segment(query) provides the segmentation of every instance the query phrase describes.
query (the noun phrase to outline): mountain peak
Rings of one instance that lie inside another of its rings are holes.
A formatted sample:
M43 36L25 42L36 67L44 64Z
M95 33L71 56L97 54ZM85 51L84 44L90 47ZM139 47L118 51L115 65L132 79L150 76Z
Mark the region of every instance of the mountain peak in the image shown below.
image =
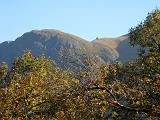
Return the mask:
M52 36L58 34L65 34L65 33L59 30L53 29L43 29L41 30L33 30L30 32L37 34L48 36Z
M58 39L70 41L76 42L76 41L81 43L85 43L88 42L84 39L72 34L68 33L55 29L43 29L41 30L32 30L30 33L42 36L43 37L47 37L49 39L53 39L51 38L57 37Z
M101 44L105 45L114 49L116 49L120 43L127 39L128 39L128 34L124 34L126 35L119 36L115 38L99 38L92 41L92 42Z

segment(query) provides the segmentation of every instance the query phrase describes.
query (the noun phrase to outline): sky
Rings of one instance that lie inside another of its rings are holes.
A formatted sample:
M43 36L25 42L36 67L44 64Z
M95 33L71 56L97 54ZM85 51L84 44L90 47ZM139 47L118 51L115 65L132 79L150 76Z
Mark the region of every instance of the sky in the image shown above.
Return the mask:
M156 8L160 8L160 0L0 0L0 42L7 41L12 41L24 34L26 32L28 32L34 29L57 29L69 33L79 36L87 40L91 41L97 37L101 38L102 37L116 37L122 35L127 34L130 28L135 26L146 18L148 12L149 12Z

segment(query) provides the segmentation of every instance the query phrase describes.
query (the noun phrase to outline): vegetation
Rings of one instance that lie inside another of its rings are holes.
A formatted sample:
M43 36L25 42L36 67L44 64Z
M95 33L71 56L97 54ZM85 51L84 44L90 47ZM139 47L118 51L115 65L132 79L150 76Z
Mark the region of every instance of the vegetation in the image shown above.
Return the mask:
M75 72L59 68L55 63L43 55L37 56L32 55L31 51L25 51L23 55L15 59L10 70L6 63L2 63L0 66L0 118L6 120L20 119L29 120L41 119L54 120L90 120L105 119L130 120L141 119L160 120L160 10L156 9L148 15L145 21L144 21L134 28L130 28L130 42L132 46L138 45L140 46L139 57L137 60L126 63L122 63L118 62L112 65L106 64L99 66L92 59L85 55L83 63L79 65L80 68L75 67ZM70 61L73 65L74 61Z

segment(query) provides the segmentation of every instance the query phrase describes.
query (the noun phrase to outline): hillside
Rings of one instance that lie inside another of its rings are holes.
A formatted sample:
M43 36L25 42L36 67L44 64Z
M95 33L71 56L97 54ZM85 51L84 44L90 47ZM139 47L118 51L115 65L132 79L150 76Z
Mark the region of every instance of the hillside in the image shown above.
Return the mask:
M92 42L89 42L77 36L63 32L58 30L50 29L46 29L42 30L33 30L29 32L25 33L14 41L0 43L0 62L4 61L10 64L12 63L13 58L22 54L24 50L28 49L32 51L33 55L44 54L48 57L49 57L62 66L65 66L66 62L71 60L71 59L76 62L78 58L80 62L84 59L81 57L84 53L87 56L97 56L97 62L102 63L106 62L109 63L113 63L116 59L120 60L127 61L136 57L135 53L136 49L134 48L130 48L128 42L129 44L129 40L127 35L115 38L105 38L93 40ZM62 61L62 57L63 55L63 59Z
M138 57L137 51L138 47L131 47L129 43L129 37L126 33L126 35L123 35L119 37L113 38L102 38L94 40L91 42L98 44L96 43L101 44L116 50L118 54L118 60L125 62L130 61L128 60L133 60Z

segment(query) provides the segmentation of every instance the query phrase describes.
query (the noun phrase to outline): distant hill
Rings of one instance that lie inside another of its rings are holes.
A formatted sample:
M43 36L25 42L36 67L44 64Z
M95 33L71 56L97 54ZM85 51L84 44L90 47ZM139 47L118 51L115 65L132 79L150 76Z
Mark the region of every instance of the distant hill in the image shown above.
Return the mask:
M90 42L87 41L77 36L63 32L58 30L50 29L46 29L42 30L33 30L29 32L25 33L14 41L0 43L0 62L4 62L4 61L10 64L13 62L13 58L22 54L24 50L28 49L32 51L33 55L44 54L48 57L49 57L62 66L65 66L67 60L71 59L76 62L78 58L79 61L83 61L83 57L80 57L84 54L87 56L97 56L96 58L98 63L102 63L106 62L108 63L112 63L117 60L128 61L128 60L136 58L136 49L138 48L130 48L129 45L129 40L128 35L120 36L122 37L112 38L107 38L97 39ZM62 57L64 58L65 57L64 61L62 63Z

